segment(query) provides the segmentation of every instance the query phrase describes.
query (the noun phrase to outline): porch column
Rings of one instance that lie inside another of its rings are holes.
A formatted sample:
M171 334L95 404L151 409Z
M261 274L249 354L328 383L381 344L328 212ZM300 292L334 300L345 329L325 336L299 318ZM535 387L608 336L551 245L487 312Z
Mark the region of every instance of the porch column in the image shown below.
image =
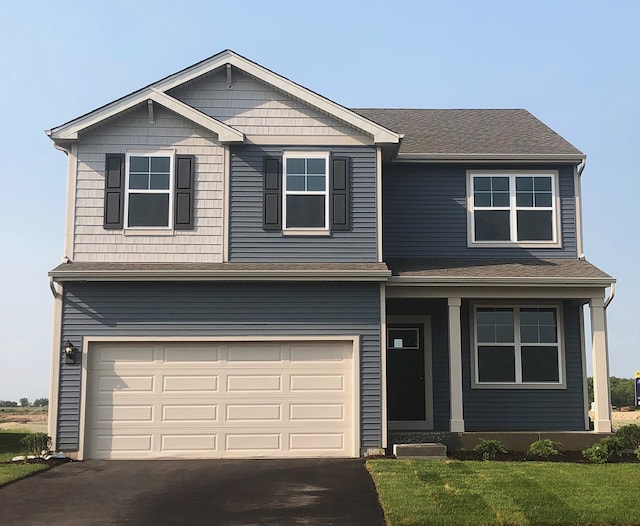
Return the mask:
M453 297L449 297L448 302L449 343L450 403L450 432L464 432L463 401L462 378L462 356L461 333L461 298Z
M606 323L606 314L603 298L592 298L590 302L590 314L592 337L592 355L594 400L594 432L611 432L611 409L609 376Z

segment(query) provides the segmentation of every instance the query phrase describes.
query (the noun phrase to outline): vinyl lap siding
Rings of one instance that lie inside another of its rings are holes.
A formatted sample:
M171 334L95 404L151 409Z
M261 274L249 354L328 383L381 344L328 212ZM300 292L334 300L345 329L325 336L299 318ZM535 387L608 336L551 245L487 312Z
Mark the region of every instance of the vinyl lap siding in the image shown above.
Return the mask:
M564 322L564 346L566 365L566 389L471 389L470 353L463 353L463 377L465 430L470 431L512 431L551 430L574 431L584 430L584 411L582 359L579 310L581 306L568 302L564 302L562 311ZM469 317L467 307L462 317L466 320L463 341L464 348L469 348Z
M567 382L567 389L471 389L471 338L469 301L464 301L462 312L462 345L464 416L466 431L584 430L584 410L582 368L582 354L580 332L580 305L569 302L563 302L564 336ZM433 415L435 431L448 431L450 414L448 331L448 316L446 300L392 299L387 302L387 315L431 315L432 339Z
M74 261L143 262L222 262L223 219L223 150L214 134L156 105L154 105L155 124L149 126L147 108L135 110L81 136L78 149L76 192L76 208L74 230L74 254L68 254ZM176 231L168 235L124 235L122 230L107 230L103 229L105 153L124 153L129 150L147 151L169 147L180 154L196 155L195 182L195 229L188 231Z
M65 286L62 341L68 339L79 347L85 336L155 336L294 336L359 335L361 339L360 362L361 447L381 447L380 335L379 284L293 284L241 283L207 284L200 283L166 284L139 283L135 284L69 284ZM65 450L78 449L82 364L61 364L58 427L58 448Z
M303 102L278 91L243 72L233 68L233 87L227 88L226 71L219 70L170 91L170 95L227 124L248 135L313 136L347 136L369 144L371 140L347 125L317 111Z
M376 150L371 147L336 147L321 149L317 151L331 151L332 155L350 157L351 163L351 230L343 232L334 232L329 236L284 236L278 231L263 231L263 224L263 165L265 156L281 156L284 150L296 150L280 147L261 148L256 146L231 148L231 180L229 260L239 262L269 261L274 262L377 262L376 209Z
M559 188L561 208L561 232L562 248L547 249L497 248L467 247L466 171L469 166L431 165L393 165L385 167L383 179L383 249L385 258L451 258L464 257L475 258L506 257L577 258L575 191L572 167L560 167L559 172ZM482 167L485 171L492 167ZM498 170L506 167L493 167Z

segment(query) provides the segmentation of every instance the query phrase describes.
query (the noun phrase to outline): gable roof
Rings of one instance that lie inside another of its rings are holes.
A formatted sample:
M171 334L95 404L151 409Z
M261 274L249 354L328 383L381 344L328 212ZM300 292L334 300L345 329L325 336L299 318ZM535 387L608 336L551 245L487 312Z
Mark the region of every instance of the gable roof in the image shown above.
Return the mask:
M397 144L400 139L398 134L364 117L245 58L230 50L226 50L196 64L66 123L45 132L54 142L76 140L80 132L105 120L148 100L152 100L199 124L217 133L221 142L243 142L244 136L241 132L181 102L167 94L169 90L226 65L230 65L239 69L333 117L350 125L372 136L375 143L388 144Z
M586 158L584 154L526 110L522 109L353 109L359 114L403 135L397 159L436 160L476 159L481 160L529 160L536 159L563 160L580 162Z

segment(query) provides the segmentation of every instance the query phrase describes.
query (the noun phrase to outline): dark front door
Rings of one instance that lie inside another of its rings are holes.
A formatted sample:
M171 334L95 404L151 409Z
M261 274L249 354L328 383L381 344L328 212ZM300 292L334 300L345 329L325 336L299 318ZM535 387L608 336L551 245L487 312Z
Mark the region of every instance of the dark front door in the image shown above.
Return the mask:
M388 326L387 339L387 403L388 421L425 421L426 417L425 406L425 364L423 340L423 326L395 325Z

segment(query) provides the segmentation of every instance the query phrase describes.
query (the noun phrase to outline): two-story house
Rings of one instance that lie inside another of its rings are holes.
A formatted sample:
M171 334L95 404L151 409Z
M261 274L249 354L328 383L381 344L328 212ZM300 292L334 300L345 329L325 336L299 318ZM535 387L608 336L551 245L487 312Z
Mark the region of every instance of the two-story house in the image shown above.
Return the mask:
M68 155L66 233L63 262L49 273L55 298L49 426L56 448L84 458L360 456L387 447L391 433L610 430L605 309L612 278L584 260L582 249L580 179L586 156L525 110L410 110L345 108L231 51L227 50L47 132L56 147ZM590 304L596 416L591 424L587 411L585 339L583 305Z

